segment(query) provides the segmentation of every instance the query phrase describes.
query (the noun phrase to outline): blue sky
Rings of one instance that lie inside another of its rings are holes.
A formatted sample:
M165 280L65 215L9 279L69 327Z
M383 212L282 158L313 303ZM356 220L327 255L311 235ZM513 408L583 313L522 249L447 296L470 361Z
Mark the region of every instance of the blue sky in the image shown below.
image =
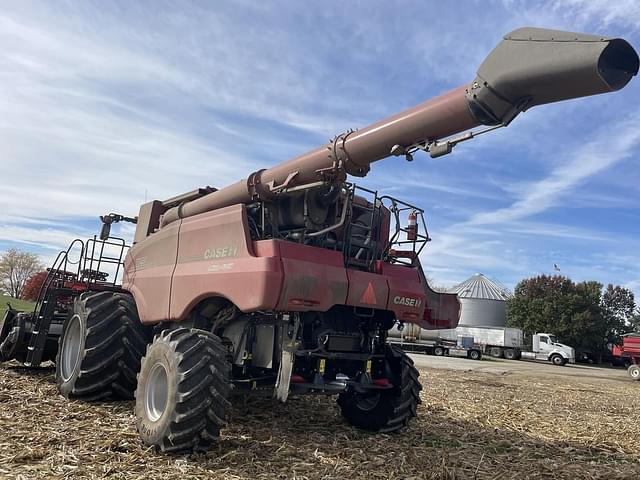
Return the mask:
M74 237L94 235L99 229L98 215L112 211L134 216L145 198L165 198L203 185L221 186L320 145L337 133L369 124L471 80L482 59L507 31L526 25L621 36L640 48L640 2L599 0L399 2L168 2L37 2L3 1L0 22L0 251L13 246L39 253L47 262ZM523 277L552 272L554 262L572 279L626 285L640 295L640 80L635 79L621 92L532 109L516 119L509 127L458 146L453 154L434 161L419 155L411 165L398 158L377 163L361 183L425 207L432 240L422 259L429 276L439 285L452 285L479 271L512 287Z

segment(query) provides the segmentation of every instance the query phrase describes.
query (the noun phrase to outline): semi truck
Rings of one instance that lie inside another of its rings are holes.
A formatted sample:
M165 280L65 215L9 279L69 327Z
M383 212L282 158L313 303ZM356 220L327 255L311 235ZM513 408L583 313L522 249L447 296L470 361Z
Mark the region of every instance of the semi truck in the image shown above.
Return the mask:
M460 338L473 338L473 346L467 346L470 352L476 350L483 354L498 358L505 358L511 360L524 359L542 361L548 361L556 365L564 365L568 363L575 363L575 352L573 348L558 342L556 337L552 334L540 333L533 335L531 346L525 346L523 331L517 328L501 327L487 327L479 326L473 327L459 326L454 329L446 329L426 330L413 325L407 333L399 332L395 329L390 332L390 338L396 340L400 337L400 343L406 350L409 346L414 349L421 345L432 350L438 346L453 342L454 344Z
M544 333L537 333L532 336L532 346L531 351L521 351L520 354L521 359L544 361L548 361L555 365L563 366L569 363L575 363L575 352L574 348L558 342L555 335Z
M402 430L417 415L422 385L411 357L386 340L395 324L417 324L424 328L456 328L461 307L455 295L436 292L429 286L419 258L429 240L423 208L355 184L352 177L365 177L374 163L388 158L399 170L402 158L410 162L422 151L434 158L449 154L459 144L509 124L523 112L536 106L622 89L637 73L640 61L633 47L623 39L526 27L507 34L481 64L475 77L450 91L358 130L344 130L325 144L269 168L257 169L245 178L221 188L203 187L164 200L156 198L140 206L137 217L111 213L101 216L104 227L99 238L76 242L82 257L76 261L64 251L51 269L32 312L9 310L0 323L0 361L17 360L33 368L45 360L55 361L58 390L71 399L135 398L136 425L143 444L165 451L204 450L214 445L226 423L235 395L267 391L282 402L291 394L334 394L345 421L360 429L384 433ZM133 244L110 236L111 224L124 221L136 224ZM123 270L122 281L102 269L108 262ZM103 254L108 242L118 253Z
M524 335L522 329L506 327L474 327L458 326L455 330L456 334L473 336L476 344L484 353L496 358L505 358L511 360L525 359L551 362L555 365L564 365L568 363L575 363L575 351L572 347L559 343L555 335L544 333L537 333L532 336L531 345L525 346Z

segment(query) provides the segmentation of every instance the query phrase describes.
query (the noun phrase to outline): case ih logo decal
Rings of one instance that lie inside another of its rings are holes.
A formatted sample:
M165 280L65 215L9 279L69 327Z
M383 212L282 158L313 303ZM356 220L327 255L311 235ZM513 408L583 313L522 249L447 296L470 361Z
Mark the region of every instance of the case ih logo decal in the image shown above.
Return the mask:
M222 247L209 249L204 250L204 257L206 260L213 259L231 257L235 257L237 254L237 245L230 245Z
M397 305L403 305L418 308L422 305L422 300L418 298L395 296L393 300L393 303Z

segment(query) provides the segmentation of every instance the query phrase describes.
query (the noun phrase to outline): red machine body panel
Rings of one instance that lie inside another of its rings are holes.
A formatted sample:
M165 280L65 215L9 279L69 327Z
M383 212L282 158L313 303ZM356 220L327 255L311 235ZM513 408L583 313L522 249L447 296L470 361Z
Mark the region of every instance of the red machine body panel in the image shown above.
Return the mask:
M289 242L278 241L281 262L284 275L277 310L304 311L312 310L325 311L337 304L345 304L347 297L348 281L342 253L325 249Z
M349 290L346 304L351 306L387 310L387 306L389 294L389 287L386 275L351 269L347 269L347 274L349 282ZM394 310L393 308L388 310Z
M427 319L443 311L436 293L429 306L428 287L424 285L416 268L379 262L375 273L345 268L342 252L281 240L250 241L245 205L239 204L184 219L160 230L142 243L133 247L126 263L124 287L134 294L142 323L149 324L165 321L182 321L203 298L221 297L230 301L244 312L263 310L292 311L326 311L335 305L342 305L392 311L398 320L417 323L426 328L442 327L442 321L452 328L457 324L458 303L454 315L441 319L439 324L423 322L425 307L429 313ZM160 252L176 251L177 255L168 257Z
M140 319L148 319L152 322L164 320L169 317L169 305L171 290L171 281L176 262L176 256L178 248L178 233L180 225L177 221L171 228L162 229L146 239L143 244L134 245L129 251L125 259L124 265L123 288L131 292L135 299Z
M382 274L386 277L389 288L389 295L386 309L395 310L397 319L405 322L420 323L422 327L422 318L425 305L425 291L420 279L419 272L415 269L404 266L387 264L383 262L379 262L379 267Z
M224 297L244 311L251 311L275 308L282 279L282 269L277 257L256 257L253 252L253 245L249 237L245 209L243 205L234 205L222 209L182 220L180 229L177 262L173 276L169 320L183 320L190 310L202 300L209 297Z
M614 345L612 349L612 355L620 357L628 357L636 364L640 364L640 334L635 333L631 333L623 336L623 346Z

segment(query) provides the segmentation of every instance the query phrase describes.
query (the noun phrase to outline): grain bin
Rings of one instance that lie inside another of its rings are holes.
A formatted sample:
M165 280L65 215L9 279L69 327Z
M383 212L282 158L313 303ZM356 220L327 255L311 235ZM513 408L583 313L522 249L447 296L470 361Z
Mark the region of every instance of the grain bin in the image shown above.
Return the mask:
M476 273L463 282L448 290L448 292L457 294L461 304L460 326L474 327L479 326L506 327L506 300L511 297L511 293L503 286L480 273Z

